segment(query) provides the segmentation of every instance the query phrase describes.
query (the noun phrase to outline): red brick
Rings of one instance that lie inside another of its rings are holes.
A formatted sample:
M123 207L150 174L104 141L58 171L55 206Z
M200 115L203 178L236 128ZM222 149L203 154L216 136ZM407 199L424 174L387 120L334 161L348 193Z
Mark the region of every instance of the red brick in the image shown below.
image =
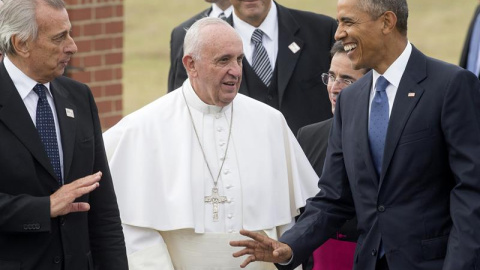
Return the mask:
M116 84L113 84L105 86L105 96L109 96L107 97L114 96L121 96L122 94L122 84L120 83Z
M90 8L84 8L80 9L73 9L69 10L69 17L71 21L75 21L90 20L92 17L92 9Z
M115 110L119 112L122 112L123 110L123 102L121 98L120 100L116 100L115 103Z
M118 49L123 48L123 34L122 37L118 37L113 39L113 43L114 45L113 47Z
M121 64L123 63L123 53L119 52L121 53L111 53L106 55L105 58L105 63L106 65Z
M71 77L72 79L85 83L90 83L92 80L92 76L91 72L87 71L80 71L76 72L72 72Z
M75 56L73 57L72 57L69 63L71 66L76 67L82 67L83 65L83 57Z
M105 69L101 70L98 70L94 72L94 80L95 82L104 81L109 81L113 79L113 74L112 69Z
M106 18L113 17L113 10L112 6L102 6L104 7L99 7L95 9L95 18L97 19L101 19Z
M118 80L122 79L123 75L123 71L121 67L119 68L115 68L113 71L114 75L114 79Z
M104 87L102 86L93 86L95 87L91 87L91 89L92 93L95 98L98 98L103 96L103 91Z
M115 8L116 11L115 14L117 17L123 17L124 15L124 9L123 4L119 4L121 5L117 5Z
M113 42L112 38L101 38L103 39L98 39L94 41L94 49L98 51L99 50L109 50L113 48Z
M96 103L99 113L111 112L113 107L113 102L110 100L105 100L101 101L96 101Z
M93 55L89 56L85 56L84 59L84 66L86 67L101 66L102 64L102 55Z
M105 117L102 117L101 120L102 128L105 130L111 127L117 123L121 120L122 116L123 115L119 114L117 115Z
M83 53L92 51L92 41L90 40L83 40L81 41L75 41L76 44L78 48L78 52Z
M104 30L104 24L100 23L89 23L91 24L84 25L84 29L83 36L92 36L99 35L104 33L103 28Z
M74 39L77 36L83 36L83 26L73 25L72 24L72 29L71 34L73 37Z
M123 33L124 29L124 26L123 21L116 21L118 22L114 22L106 23L105 25L106 29L105 33L108 34L119 33Z

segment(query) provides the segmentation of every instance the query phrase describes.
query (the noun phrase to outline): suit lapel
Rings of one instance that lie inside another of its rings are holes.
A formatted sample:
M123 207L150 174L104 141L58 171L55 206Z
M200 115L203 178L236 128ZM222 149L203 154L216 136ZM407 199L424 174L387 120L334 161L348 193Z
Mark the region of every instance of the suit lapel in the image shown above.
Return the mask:
M76 106L68 100L68 93L65 88L58 83L55 79L51 84L51 90L54 97L57 116L59 123L62 144L64 164L64 174L65 182L68 178L69 172L72 162L75 142L76 126L75 113L76 115Z
M299 31L300 27L286 8L276 3L278 14L278 25L279 29L278 46L278 53L276 62L278 75L277 75L279 102L281 108L283 96L289 81L294 71L300 55L304 47L304 41L295 36L298 31ZM288 47L295 43L299 50L294 52Z
M396 95L389 122L389 126L387 132L380 182L380 186L383 182L383 181L404 128L410 116L416 105L422 96L424 89L417 84L426 77L426 58L416 48L412 46L412 53L399 85Z
M370 150L368 136L369 109L370 95L371 90L372 86L372 82L373 76L371 71L364 76L368 79L364 81L362 85L358 85L358 93L359 93L355 116L356 121L355 122L357 134L361 134L358 137L360 141L359 142L360 153L363 155L363 159L369 173L372 177L371 178L375 185L379 184L378 178L373 162Z
M57 181L53 168L49 160L34 124L23 101L20 96L7 72L3 63L0 63L0 81L1 85L0 96L0 120L18 139L31 153L34 158L52 175L52 181Z

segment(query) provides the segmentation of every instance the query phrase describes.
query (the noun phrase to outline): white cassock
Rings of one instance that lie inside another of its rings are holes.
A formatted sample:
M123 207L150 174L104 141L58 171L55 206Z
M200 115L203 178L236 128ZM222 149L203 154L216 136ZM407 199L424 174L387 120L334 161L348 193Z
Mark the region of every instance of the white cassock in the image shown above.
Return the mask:
M262 103L241 94L237 95L231 104L223 108L206 104L200 100L187 79L182 87L162 97L124 118L116 125L104 133L105 145L114 182L124 230L130 269L135 270L152 270L183 269L187 270L238 269L244 258L233 258L232 253L240 249L229 246L229 241L244 239L238 232L242 229L262 232L275 239L293 225L294 218L307 199L318 192L318 178L280 112ZM214 182L206 164L199 141L202 145L213 176L216 179L225 156L231 121L232 125L230 142L218 183L219 196L226 196L227 201L218 205L218 221L213 221L213 205L205 202L205 196L211 195ZM273 264L255 262L245 269L275 269ZM199 136L195 134L186 102L187 101Z

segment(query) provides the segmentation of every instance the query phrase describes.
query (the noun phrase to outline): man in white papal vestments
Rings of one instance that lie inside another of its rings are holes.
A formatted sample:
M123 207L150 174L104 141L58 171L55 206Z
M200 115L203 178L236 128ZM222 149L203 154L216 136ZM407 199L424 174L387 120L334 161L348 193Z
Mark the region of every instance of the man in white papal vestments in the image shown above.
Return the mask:
M105 143L121 214L127 248L130 270L189 270L240 269L241 259L231 256L236 250L229 245L229 241L244 239L238 232L243 229L261 232L273 238L277 238L293 225L294 219L307 199L318 192L318 178L280 112L265 104L237 93L241 82L243 51L242 40L232 27L222 20L215 18L205 18L198 21L188 30L185 38L183 62L189 77L180 88L127 116L104 134ZM255 264L246 269L266 270L275 269L273 264Z

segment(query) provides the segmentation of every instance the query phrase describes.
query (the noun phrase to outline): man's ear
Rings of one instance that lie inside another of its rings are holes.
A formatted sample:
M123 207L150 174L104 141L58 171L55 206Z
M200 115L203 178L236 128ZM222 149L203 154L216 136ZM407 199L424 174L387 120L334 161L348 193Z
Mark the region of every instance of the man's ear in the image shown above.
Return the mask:
M13 35L11 38L11 42L13 46L13 48L17 55L18 55L21 57L28 57L30 53L29 48L30 40L24 41L21 40L17 35Z
M397 19L397 17L395 13L391 11L386 11L383 15L383 32L386 34L391 32L396 29Z
M197 73L196 64L196 62L191 55L186 55L182 58L182 62L190 78L191 77L195 77Z

